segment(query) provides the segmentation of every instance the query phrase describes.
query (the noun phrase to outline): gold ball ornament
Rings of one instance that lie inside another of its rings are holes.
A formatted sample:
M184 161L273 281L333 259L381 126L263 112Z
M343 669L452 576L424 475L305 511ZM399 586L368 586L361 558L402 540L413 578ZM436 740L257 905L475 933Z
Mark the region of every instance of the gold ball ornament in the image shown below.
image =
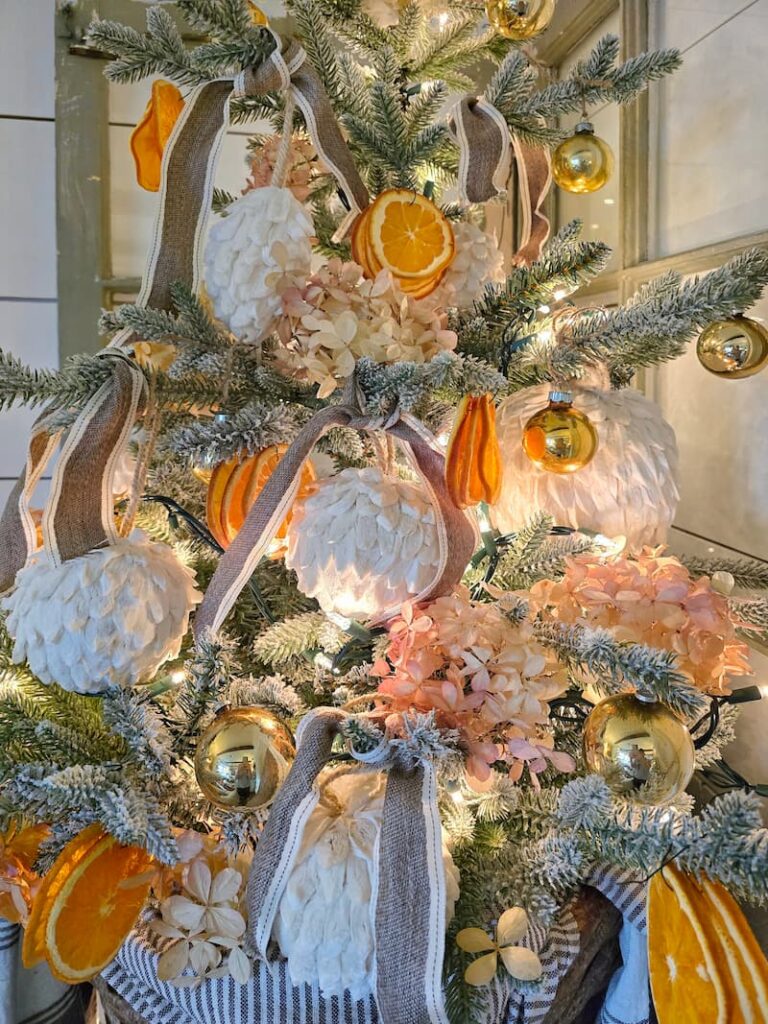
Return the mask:
M603 187L609 180L613 170L614 158L610 146L594 133L594 127L587 121L577 124L574 134L560 143L554 152L552 160L552 174L557 185L565 191L578 194L592 193Z
M697 343L697 355L702 366L714 375L728 379L742 379L760 372L768 363L768 331L763 324L750 318L738 315L731 318L711 324L701 334Z
M669 708L654 700L646 700L631 693L608 697L597 704L586 720L583 737L584 756L589 770L601 775L616 794L641 804L654 805L666 803L684 792L694 771L694 745L687 727Z
M249 706L229 709L220 713L198 739L194 763L196 779L205 798L222 810L254 810L266 807L271 803L287 774L295 754L295 745L291 733L278 717L263 707Z
M541 33L549 26L555 11L555 0L487 0L486 11L489 22L501 35L514 40L527 40Z
M563 391L552 391L549 396L549 405L533 415L523 429L522 442L525 453L535 464L547 471L560 474L572 473L586 466L596 453L598 445L598 434L590 419L582 412L572 407L572 393Z

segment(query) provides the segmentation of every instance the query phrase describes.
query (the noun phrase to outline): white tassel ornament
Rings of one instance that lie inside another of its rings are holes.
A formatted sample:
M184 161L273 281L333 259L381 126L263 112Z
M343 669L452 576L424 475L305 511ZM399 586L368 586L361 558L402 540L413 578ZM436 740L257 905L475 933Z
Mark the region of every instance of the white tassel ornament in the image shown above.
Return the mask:
M225 215L211 228L205 251L205 282L216 316L226 324L233 333L244 341L256 343L269 335L281 310L280 287L293 284L304 285L310 273L312 224L305 210L288 189L269 186L249 191L229 206Z
M414 483L384 475L378 468L347 469L318 485L314 491L295 508L288 530L286 566L296 572L300 590L317 600L323 610L356 619L373 618L415 596L428 586L435 576L439 562L438 536L434 510L423 489Z
M629 551L664 542L680 499L676 481L678 454L674 430L663 418L659 407L633 388L611 390L605 371L594 370L582 380L568 382L574 407L587 415L598 431L599 445L596 454L586 466L571 474L555 474L541 469L529 460L522 447L522 432L530 417L546 405L550 385L533 386L502 401L497 414L497 430L502 457L503 475L500 498L491 510L493 523L503 533L518 531L537 509L553 516L556 525L589 530L611 537L625 536Z
M102 692L110 685L130 686L150 679L163 662L178 655L191 610L201 599L192 570L182 564L169 546L147 540L138 530L131 537L52 567L40 552L18 572L14 591L1 602L8 615L7 626L14 640L13 663L26 662L38 679L47 684L56 683L69 691L92 694Z
M324 796L309 818L271 932L285 958L293 985L318 983L324 998L340 997L347 991L353 1001L369 997L375 989L374 966L375 962L374 891L376 866L375 851L382 821L386 775L360 771L340 776L324 785L319 781ZM446 926L451 922L459 892L459 874L444 843L443 862L446 874Z

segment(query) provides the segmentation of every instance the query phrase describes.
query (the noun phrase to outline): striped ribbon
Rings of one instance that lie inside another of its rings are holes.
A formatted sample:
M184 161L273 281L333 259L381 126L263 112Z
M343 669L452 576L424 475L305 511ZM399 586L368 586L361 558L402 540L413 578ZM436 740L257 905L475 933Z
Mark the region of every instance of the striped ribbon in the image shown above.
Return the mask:
M91 550L115 543L118 538L113 509L113 481L117 461L124 450L132 427L144 408L146 385L142 371L124 353L106 349L100 357L108 362L111 372L109 377L89 400L67 433L50 425L55 421L48 411L34 425L28 448L27 462L9 497L0 522L0 590L5 591L12 587L17 573L36 549L38 536L29 505L33 491L55 451L60 449L42 519L43 553L51 566L58 566Z

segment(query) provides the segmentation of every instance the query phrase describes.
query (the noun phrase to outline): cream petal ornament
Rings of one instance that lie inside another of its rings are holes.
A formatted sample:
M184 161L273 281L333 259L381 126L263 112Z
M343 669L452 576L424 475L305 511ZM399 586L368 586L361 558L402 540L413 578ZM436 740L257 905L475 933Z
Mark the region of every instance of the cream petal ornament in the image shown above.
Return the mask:
M547 403L548 385L533 386L502 401L497 413L497 429L503 468L501 492L491 511L492 522L502 533L513 532L523 526L536 509L550 514L557 525L594 531L608 537L625 536L630 551L664 542L680 498L676 481L678 457L675 435L657 405L632 388L612 390L606 376L594 370L582 380L569 382L574 407L587 415L599 434L599 446L591 461L573 474L549 473L532 463L523 449L522 440L525 423Z
M35 556L17 574L15 590L1 603L8 616L8 628L14 639L13 658L16 665L25 661L43 683L57 683L65 689L81 693L101 693L110 685L131 686L150 679L163 662L178 655L192 609L201 599L192 571L181 563L171 547L150 541L138 530L131 537L52 567L40 556ZM154 612L147 616L148 604Z
M281 309L280 283L304 285L310 273L312 224L305 210L288 189L267 186L247 192L228 207L226 215L211 228L205 250L205 283L216 316L226 324L232 332L244 341L256 343L269 334Z
M344 469L336 476L320 482L315 490L296 507L288 531L288 549L284 564L297 573L300 590L317 600L324 611L362 620L376 617L379 613L420 593L434 578L439 561L438 535L434 511L422 489L408 481L386 476L378 468Z

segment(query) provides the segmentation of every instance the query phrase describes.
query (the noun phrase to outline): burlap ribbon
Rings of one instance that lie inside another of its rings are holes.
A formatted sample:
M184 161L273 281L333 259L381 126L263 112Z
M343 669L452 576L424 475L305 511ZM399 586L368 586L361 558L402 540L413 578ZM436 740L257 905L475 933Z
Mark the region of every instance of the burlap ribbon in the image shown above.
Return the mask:
M276 46L260 67L245 70L235 78L222 78L201 85L190 91L163 152L160 193L151 245L137 305L158 309L172 309L171 285L179 281L196 293L200 284L206 221L212 204L216 168L229 119L229 104L232 96L258 96L278 90L291 94L304 117L310 137L322 161L335 176L350 208L341 233L350 227L352 218L369 203L368 191L358 173L319 76L306 59L305 51L293 40L284 43L273 33ZM109 347L122 348L134 340L133 330L126 328L114 335Z
M346 426L365 431L383 430L401 443L409 462L422 480L434 509L438 539L439 561L433 580L413 601L426 601L448 592L461 578L476 546L476 532L467 515L453 503L444 481L444 459L427 430L413 417L396 415L386 422L364 415L354 399L355 383L352 377L346 389L344 404L325 408L316 413L301 430L264 486L234 541L221 558L195 617L195 631L198 636L206 629L218 631L289 511L298 491L302 467L318 440L333 427ZM373 624L387 620L399 611L399 604L382 611Z
M506 189L511 171L511 159L513 151L517 167L522 213L520 244L512 262L525 265L540 257L543 246L549 235L549 221L541 209L552 180L549 155L546 149L528 145L510 132L503 115L484 98L465 97L452 110L449 116L449 129L459 148L458 182L460 198L467 203L480 203L488 201Z
M393 764L388 769L380 838L377 846L375 900L375 951L376 1001L382 1024L447 1024L441 981L444 951L446 891L434 766L425 761L410 771ZM333 742L346 713L338 709L320 708L304 718L299 729L297 755L286 781L279 791L254 856L248 886L249 920L254 945L265 960L270 958L269 944L274 918L301 844L302 832L321 795L314 781L330 756ZM387 753L384 742L374 753L357 759L384 766Z
M109 361L110 376L89 400L67 433L51 425L55 420L51 413L44 413L34 425L28 448L27 462L9 497L0 522L0 593L13 587L16 575L37 547L37 531L29 506L32 494L56 449L61 446L42 518L44 556L53 567L118 540L113 507L113 484L116 462L126 445L131 429L144 407L146 384L141 370L122 353L106 349L101 357Z

